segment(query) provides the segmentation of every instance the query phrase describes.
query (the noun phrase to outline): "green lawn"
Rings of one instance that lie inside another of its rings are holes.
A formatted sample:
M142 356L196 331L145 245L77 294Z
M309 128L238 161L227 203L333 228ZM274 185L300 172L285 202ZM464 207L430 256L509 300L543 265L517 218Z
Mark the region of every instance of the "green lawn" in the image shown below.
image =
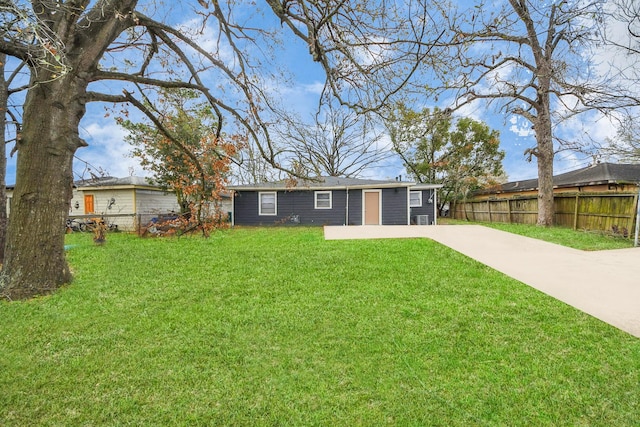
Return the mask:
M427 239L343 241L324 241L321 228L277 228L271 229L238 229L215 234L210 238L141 239L125 234L110 235L106 246L95 247L87 234L69 236L69 259L77 279L54 295L25 302L0 302L0 426L46 425L188 425L377 426L382 425L637 426L640 419L640 344L639 340Z

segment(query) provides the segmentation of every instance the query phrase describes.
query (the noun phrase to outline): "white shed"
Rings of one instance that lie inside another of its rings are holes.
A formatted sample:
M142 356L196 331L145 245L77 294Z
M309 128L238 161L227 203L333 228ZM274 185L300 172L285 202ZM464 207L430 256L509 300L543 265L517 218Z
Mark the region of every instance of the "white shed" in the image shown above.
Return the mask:
M154 216L180 211L176 196L172 191L166 191L151 183L147 179L142 177L131 176L123 178L106 177L76 182L70 206L70 217L95 214L105 218L109 224L117 224L119 229L129 231L135 230L139 224L146 224Z
M69 214L70 218L78 217L82 218L103 217L110 224L116 224L121 231L136 231L139 225L144 225L159 215L166 215L180 212L180 207L174 192L164 190L143 177L131 176L125 178L105 177L75 181ZM225 194L219 204L222 212L231 212L231 197ZM10 210L13 186L7 186L7 213Z

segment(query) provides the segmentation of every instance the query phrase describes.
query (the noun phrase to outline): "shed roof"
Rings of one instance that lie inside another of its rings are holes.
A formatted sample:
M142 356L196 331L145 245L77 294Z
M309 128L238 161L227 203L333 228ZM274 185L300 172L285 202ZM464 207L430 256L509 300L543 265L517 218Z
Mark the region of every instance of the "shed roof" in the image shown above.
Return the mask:
M160 188L151 179L138 176L129 176L121 178L106 176L108 177L95 177L95 178L79 180L74 182L74 187L86 189L88 188L123 187L139 187Z
M640 164L624 164L608 163L598 163L590 166L554 176L553 178L554 188L586 186L608 184L636 184L640 183ZM496 188L481 191L480 193L484 194L498 192L515 192L536 190L538 187L538 179L528 179L530 180L515 181L506 183Z
M80 188L85 189L97 187L103 188L106 187L141 187L160 188L151 179L138 176L129 176L122 178L107 176L104 177L92 177L92 178L76 180L73 184L74 188ZM15 184L6 185L6 188L12 190L15 188Z

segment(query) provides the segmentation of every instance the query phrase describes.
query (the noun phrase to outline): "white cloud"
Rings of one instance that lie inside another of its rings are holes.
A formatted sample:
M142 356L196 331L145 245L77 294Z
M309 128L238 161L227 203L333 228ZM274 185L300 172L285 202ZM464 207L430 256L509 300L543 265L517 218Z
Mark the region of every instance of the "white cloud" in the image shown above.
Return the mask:
M320 96L325 86L324 82L319 81L315 81L315 82L308 84L304 84L300 85L300 86L305 93L316 95Z
M455 111L454 116L462 118L470 118L477 121L486 121L483 117L483 112L486 112L486 106L483 106L484 102L475 102L470 104L467 104L460 108Z
M179 26L179 30L189 35L192 40L196 42L199 48L216 56L224 63L232 69L235 58L232 48L224 44L220 43L221 39L217 29L208 24L203 26L202 20L198 18L194 18L183 23Z
M521 158L517 158L512 160L510 164L505 164L505 169L507 169L508 181L518 181L531 179L535 179L537 176L537 166L535 162L526 162Z
M528 137L535 137L535 132L532 128L531 123L527 120L521 117L513 115L508 119L511 124L509 128L510 131L514 133L519 137L527 138Z
M131 146L125 141L126 131L112 121L103 121L102 123L94 122L81 127L80 134L88 143L90 147L78 149L75 156L80 159L75 161L74 170L77 178L87 174L87 167L95 173L99 173L101 169L111 176L124 177L133 174L137 176L143 176L147 175L140 165L138 160L130 156Z

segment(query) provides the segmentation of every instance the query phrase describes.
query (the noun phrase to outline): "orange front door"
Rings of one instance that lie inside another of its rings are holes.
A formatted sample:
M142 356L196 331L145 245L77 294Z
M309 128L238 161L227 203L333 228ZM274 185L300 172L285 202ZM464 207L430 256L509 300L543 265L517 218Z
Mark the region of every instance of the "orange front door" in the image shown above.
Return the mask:
M84 208L85 214L95 213L94 202L94 196L92 195L84 195Z
M364 191L364 225L380 225L380 191Z

